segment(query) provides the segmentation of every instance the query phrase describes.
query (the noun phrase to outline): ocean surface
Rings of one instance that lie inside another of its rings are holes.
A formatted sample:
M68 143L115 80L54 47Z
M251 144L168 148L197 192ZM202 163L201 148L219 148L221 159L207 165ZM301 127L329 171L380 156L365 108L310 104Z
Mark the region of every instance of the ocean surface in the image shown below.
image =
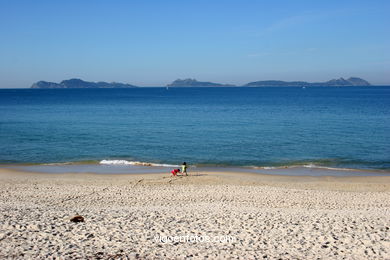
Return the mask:
M184 160L191 165L211 167L266 167L295 166L390 170L390 87L373 87L311 87L306 88L290 87L236 88L168 88L101 89L0 89L0 165L70 163L116 165L136 165L140 162L171 166L181 164Z

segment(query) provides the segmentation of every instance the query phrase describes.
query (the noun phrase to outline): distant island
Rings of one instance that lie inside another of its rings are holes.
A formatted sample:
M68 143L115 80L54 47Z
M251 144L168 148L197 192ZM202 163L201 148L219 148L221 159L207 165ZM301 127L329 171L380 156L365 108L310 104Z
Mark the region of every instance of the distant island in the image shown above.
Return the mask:
M180 80L182 79L178 79L167 85L169 87L235 87L235 85L225 84L216 83L210 82L201 82L194 79L188 79Z
M275 80L257 81L248 83L240 87L310 87L314 86L329 87L358 86L370 86L370 83L363 79L355 77L351 77L347 79L342 78L334 79L324 82L316 82L312 83L303 81L291 81L291 82ZM136 88L138 87L130 84L114 82L110 83L104 82L90 82L79 79L70 79L68 80L64 80L59 83L40 81L33 84L30 88L41 89L53 89L76 88ZM167 85L167 87L237 87L234 85L209 82L203 82L192 79L178 79Z
M70 79L68 80L64 80L59 83L50 82L44 81L40 81L35 83L30 87L32 88L45 89L54 89L75 88L136 88L136 86L128 84L114 82L110 83L104 82L92 82L84 81L80 79Z
M321 86L326 86L324 87L333 86L369 86L370 83L360 78L355 77L351 77L348 79L341 78L337 79L334 79L324 82L311 83L303 81L294 81L290 82L275 80L259 81L247 83L242 87L287 87L292 86L298 87ZM169 87L234 87L235 85L224 84L209 82L201 82L194 79L186 79L182 80L178 79L167 85Z
M311 83L303 81L294 81L290 82L274 80L262 81L251 82L243 86L248 87L270 87L293 86L303 87L318 86L332 87L343 86L370 86L370 83L360 78L355 77L351 77L348 79L341 78L337 79L334 79L324 82Z

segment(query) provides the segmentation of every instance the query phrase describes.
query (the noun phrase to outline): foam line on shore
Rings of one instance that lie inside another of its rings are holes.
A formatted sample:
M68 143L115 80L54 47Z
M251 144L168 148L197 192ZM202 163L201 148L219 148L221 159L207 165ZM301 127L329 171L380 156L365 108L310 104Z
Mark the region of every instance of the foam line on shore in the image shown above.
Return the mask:
M143 166L147 166L164 167L179 167L179 165L163 164L154 163L146 162L135 161L119 160L102 160L98 163L104 165L124 165Z
M298 168L303 167L303 168L316 169L334 170L337 171L362 171L360 170L369 171L382 171L382 169L359 169L335 167L319 166L321 165L311 164L306 164L302 165L294 165L274 166L252 166L251 168L255 169L266 170L288 169Z

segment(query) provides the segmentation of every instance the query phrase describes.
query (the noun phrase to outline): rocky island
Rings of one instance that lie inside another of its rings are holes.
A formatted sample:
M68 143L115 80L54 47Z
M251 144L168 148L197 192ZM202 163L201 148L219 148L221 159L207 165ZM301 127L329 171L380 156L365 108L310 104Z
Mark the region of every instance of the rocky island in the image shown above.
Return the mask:
M319 86L328 87L351 86L370 86L370 83L363 79L355 77L351 77L347 79L341 78L337 79L333 79L325 82L313 82L313 83L302 81L294 81L288 82L289 81L272 80L258 81L247 83L241 87L302 87ZM204 82L198 81L194 79L186 79L182 80L178 79L167 85L169 87L235 87L235 85L215 83L211 82Z
M80 79L70 79L68 80L64 80L59 83L50 82L44 81L40 81L35 83L30 87L32 88L43 89L60 89L67 88L136 88L136 86L128 84L123 83L111 82L113 83L101 82L92 82L84 81Z
M182 79L178 79L167 85L169 87L233 87L236 85L224 84L209 82L201 82L194 79L188 79L180 80Z
M355 77L351 77L347 79L342 78L329 80L330 81L323 82L311 83L303 81L296 81L288 82L284 81L274 80L261 81L251 82L243 86L246 87L286 87L293 86L298 87L321 86L327 87L350 86L368 86L371 84L368 82L360 78Z

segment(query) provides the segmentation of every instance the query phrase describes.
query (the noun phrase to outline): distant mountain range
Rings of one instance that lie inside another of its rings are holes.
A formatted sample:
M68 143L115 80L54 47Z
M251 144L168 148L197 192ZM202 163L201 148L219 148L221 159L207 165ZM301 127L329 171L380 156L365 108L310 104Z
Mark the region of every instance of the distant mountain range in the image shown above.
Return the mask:
M104 82L92 82L84 81L80 79L71 79L67 80L64 80L59 83L48 82L46 81L40 81L35 83L30 87L32 88L47 89L72 88L136 88L136 86L128 84L114 82L110 83Z
M324 82L319 82L311 83L303 81L294 81L290 82L275 80L259 81L247 83L242 87L287 87L291 86L300 87L321 86L326 87L351 86L370 86L370 83L360 78L355 77L351 77L347 79L342 78L334 79ZM79 79L71 79L67 80L64 80L59 83L56 83L44 81L40 81L33 84L30 88L48 89L71 88L135 88L138 86L123 83L111 82L113 83L101 82L90 82ZM167 85L167 87L235 87L235 85L215 83L211 82L203 82L192 79L178 79Z
M334 79L324 82L311 83L302 81L294 81L290 82L273 80L265 81L261 81L251 82L243 86L248 87L266 87L274 86L278 87L283 86L297 86L301 87L305 86L326 86L324 87L331 86L368 86L371 84L368 82L360 78L355 77L351 77L348 79L341 78L337 79Z
M301 87L314 86L326 86L324 87L331 86L369 86L370 83L360 78L355 77L351 77L348 79L341 78L337 79L334 79L324 82L311 83L303 81L295 81L289 82L276 80L272 80L251 82L242 86L246 87L276 87L297 86ZM166 86L171 87L230 87L235 85L224 84L209 82L201 82L194 79L185 79L183 80L179 79Z

